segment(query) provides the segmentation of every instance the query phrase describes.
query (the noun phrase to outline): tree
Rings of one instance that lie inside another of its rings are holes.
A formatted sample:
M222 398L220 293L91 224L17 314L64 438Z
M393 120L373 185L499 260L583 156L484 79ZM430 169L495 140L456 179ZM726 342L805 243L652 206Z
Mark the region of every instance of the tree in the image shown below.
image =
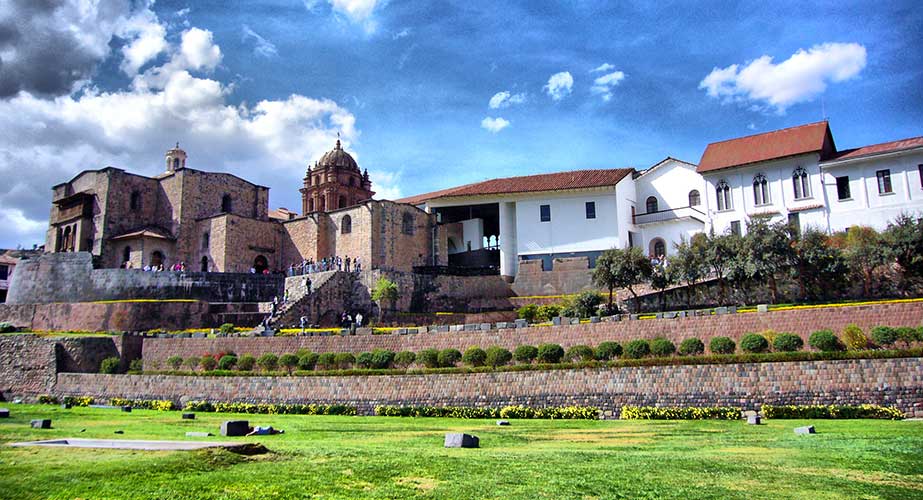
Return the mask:
M793 265L791 269L793 276L799 284L799 295L803 300L814 299L828 295L829 291L842 289L848 270L842 251L830 244L828 236L823 232L814 228L806 228L797 238L793 245Z
M687 289L687 306L691 307L696 285L708 275L708 266L705 260L703 238L699 237L689 241L682 237L680 243L675 245L675 255L669 260L669 266L674 274L676 281L685 284Z
M901 288L907 290L912 287L913 282L923 278L923 216L913 216L903 213L890 222L884 234L884 238L902 272L902 278Z
M651 275L651 265L649 260L638 247L629 247L624 249L612 249L604 251L597 260L593 276L594 284L608 289L609 293L608 307L612 308L613 292L614 288L626 288L634 298L636 311L640 311L640 305L633 287L647 281Z
M772 304L778 302L778 290L777 279L780 273L790 268L793 258L791 226L787 223L781 221L770 225L768 217L753 217L747 222L746 253L752 278L761 281L766 281L770 288Z
M393 310L399 295L397 284L386 278L383 277L378 279L372 291L371 296L372 300L378 302L379 308L379 322L381 318L385 302L389 305L389 309Z
M717 235L713 228L705 237L704 244L704 258L711 271L719 283L719 303L724 303L726 300L726 283L725 278L731 266L736 255L736 250L735 245L737 236L730 234Z
M848 229L843 239L844 249L843 253L849 265L850 270L861 278L865 297L871 297L875 271L888 260L889 251L878 232L873 228L865 226L853 226Z
M652 265L651 286L658 291L658 297L661 311L665 310L665 289L674 284L676 280L672 268L667 266L666 259L660 259L657 263Z

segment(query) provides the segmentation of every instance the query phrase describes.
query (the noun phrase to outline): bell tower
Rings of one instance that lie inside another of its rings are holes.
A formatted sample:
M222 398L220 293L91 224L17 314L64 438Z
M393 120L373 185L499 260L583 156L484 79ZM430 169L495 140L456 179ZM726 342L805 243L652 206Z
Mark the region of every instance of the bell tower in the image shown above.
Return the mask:
M180 169L185 168L187 155L186 152L179 147L179 143L177 142L175 147L167 151L165 156L166 160L166 172L173 172Z
M375 194L371 189L371 182L367 172L361 172L354 158L342 148L341 141L337 139L334 149L324 154L313 166L309 165L300 191L302 195L302 214L308 214L314 212L328 212L356 205L371 198Z

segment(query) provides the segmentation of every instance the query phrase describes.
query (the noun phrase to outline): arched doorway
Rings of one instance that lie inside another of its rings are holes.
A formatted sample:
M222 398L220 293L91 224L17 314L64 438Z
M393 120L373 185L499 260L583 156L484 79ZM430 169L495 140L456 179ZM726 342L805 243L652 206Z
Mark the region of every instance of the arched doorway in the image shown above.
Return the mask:
M666 246L665 241L661 238L654 238L650 243L650 256L654 258L658 258L666 255Z
M201 260L201 272L208 272L209 262L208 263L208 258L207 256L203 256Z
M163 265L164 261L164 256L162 252L158 251L154 251L151 256L150 264L152 268L157 268L162 265Z
M126 246L123 251L123 257L121 265L121 267L127 267L131 259L131 253L132 249L131 246Z
M266 257L262 255L260 255L255 258L253 266L257 274L261 274L268 269L268 261Z

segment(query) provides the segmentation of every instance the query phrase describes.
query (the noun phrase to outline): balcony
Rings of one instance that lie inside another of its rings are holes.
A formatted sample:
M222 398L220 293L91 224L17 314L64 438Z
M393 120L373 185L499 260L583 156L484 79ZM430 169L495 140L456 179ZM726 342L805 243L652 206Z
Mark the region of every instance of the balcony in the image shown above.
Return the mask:
M704 224L707 218L706 214L696 208L691 206L678 208L663 210L641 214L636 214L633 219L634 225L642 225L666 222L683 219L690 219Z

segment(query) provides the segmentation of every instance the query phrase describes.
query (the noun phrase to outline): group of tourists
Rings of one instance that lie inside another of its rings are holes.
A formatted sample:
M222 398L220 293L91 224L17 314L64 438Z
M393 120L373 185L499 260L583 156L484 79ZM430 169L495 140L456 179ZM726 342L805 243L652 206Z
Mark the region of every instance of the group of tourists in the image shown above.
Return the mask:
M328 257L315 261L312 259L305 259L300 264L292 263L287 271L287 276L294 276L329 271L361 272L362 268L362 263L359 257L352 258L348 255L344 257L338 256Z
M162 272L167 270L161 262L160 264L155 264L145 265L141 270L148 272ZM186 272L186 266L185 262L179 262L169 267L169 270L173 272ZM130 261L125 261L121 267L125 269L134 269L134 264Z

